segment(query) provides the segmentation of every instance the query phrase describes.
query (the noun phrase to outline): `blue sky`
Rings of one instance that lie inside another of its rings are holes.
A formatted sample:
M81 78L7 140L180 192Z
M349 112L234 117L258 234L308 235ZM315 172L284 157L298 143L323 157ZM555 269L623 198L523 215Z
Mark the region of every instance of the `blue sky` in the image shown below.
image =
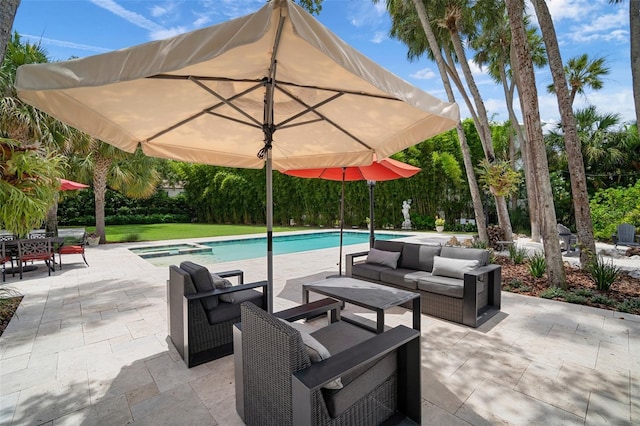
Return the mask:
M30 42L40 42L52 60L66 60L73 56L84 57L168 37L214 24L255 11L264 4L264 0L137 0L133 1L113 0L22 0L14 22L14 29ZM595 92L590 91L584 96L578 95L574 107L580 108L593 104L603 113L618 113L624 122L635 120L630 72L628 2L618 5L609 5L607 0L548 0L548 4L556 25L563 61L586 52L591 57L605 57L611 70L609 75L604 77L604 89ZM324 0L322 11L317 19L348 43L379 64L418 87L442 99L447 99L435 64L424 57L412 62L407 60L405 46L388 36L390 20L383 6L385 2L375 5L369 0ZM508 119L501 87L495 84L483 70L472 64L477 84L483 96L490 119L501 121ZM541 116L542 122L557 123L559 115L555 98L546 92L546 86L552 81L548 68L537 70ZM457 95L462 117L469 117L468 111L461 98Z

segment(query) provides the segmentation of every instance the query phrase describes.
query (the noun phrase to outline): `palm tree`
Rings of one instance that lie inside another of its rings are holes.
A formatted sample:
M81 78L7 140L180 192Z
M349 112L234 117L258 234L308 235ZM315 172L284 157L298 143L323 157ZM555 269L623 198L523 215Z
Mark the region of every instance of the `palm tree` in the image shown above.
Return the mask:
M526 41L526 31L524 23L524 0L506 0L506 4L512 36L511 44L512 62L512 67L522 101L523 118L528 142L527 148L531 163L535 169L536 193L540 209L541 229L544 242L544 250L547 267L548 282L554 287L566 287L566 279L556 227L556 218L548 165L539 113L538 98L534 70L528 43Z
M11 38L11 32L16 13L21 1L22 0L3 0L0 4L0 65L2 65L2 61L4 60L6 48Z
M630 41L630 56L632 80L637 125L640 126L640 0L629 0ZM609 0L609 4L618 4L623 2L623 0Z
M571 189L576 221L576 226L578 238L583 249L580 252L580 260L582 267L586 267L596 254L593 226L590 210L584 165L572 107L572 101L568 89L554 25L545 0L532 0L534 6L545 44L558 101L558 105L564 132L571 183Z
M573 58L569 59L564 68L565 74L570 87L570 96L572 106L577 93L584 94L584 89L587 87L597 91L603 87L603 83L600 77L609 74L610 70L605 64L605 58L596 58L591 61L586 53ZM547 86L548 93L556 93L554 83Z

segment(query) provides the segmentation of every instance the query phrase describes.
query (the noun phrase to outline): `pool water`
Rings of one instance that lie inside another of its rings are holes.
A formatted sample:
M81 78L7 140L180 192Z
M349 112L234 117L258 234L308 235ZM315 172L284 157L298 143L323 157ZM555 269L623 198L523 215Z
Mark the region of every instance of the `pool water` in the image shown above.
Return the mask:
M267 255L267 241L265 237L198 243L198 247L206 247L211 249L191 253L195 262L212 263L217 263L263 257ZM329 232L299 234L273 237L273 254L276 255L293 253L337 247L340 243L340 234L337 230ZM180 254L187 254L183 250L184 244L176 244L174 249L166 245L162 246L162 250L156 250L153 246L144 248L145 252L140 249L130 249L133 251L137 250L137 254L145 258L155 258ZM343 232L343 246L365 243L369 241L369 232ZM408 237L408 234L375 234L376 239L385 240Z

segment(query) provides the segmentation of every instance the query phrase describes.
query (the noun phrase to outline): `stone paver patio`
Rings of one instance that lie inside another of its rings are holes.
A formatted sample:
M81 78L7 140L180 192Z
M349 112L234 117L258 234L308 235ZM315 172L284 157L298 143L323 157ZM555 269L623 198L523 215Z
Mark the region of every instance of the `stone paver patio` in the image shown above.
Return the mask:
M65 256L63 269L48 277L43 266L22 279L8 277L6 285L25 295L18 312L0 339L0 425L170 425L181 424L214 425L242 425L235 411L232 355L188 370L167 337L166 291L167 265L155 266L126 249L145 244L117 244L87 248L88 269L80 256ZM640 316L636 316L503 292L502 312L480 328L473 329L422 315L423 368L422 373L423 424L446 425L612 424L621 425L640 424ZM337 248L274 257L274 281L275 311L301 303L301 283L337 272ZM212 270L243 269L246 283L266 277L265 258L207 266ZM411 324L410 312L396 307L387 313L387 325ZM193 256L173 256L169 263L178 263L186 258L205 264L201 257ZM346 310L373 319L369 313L349 304ZM345 253L367 249L367 243L345 247ZM430 235L415 233L414 240L425 240Z

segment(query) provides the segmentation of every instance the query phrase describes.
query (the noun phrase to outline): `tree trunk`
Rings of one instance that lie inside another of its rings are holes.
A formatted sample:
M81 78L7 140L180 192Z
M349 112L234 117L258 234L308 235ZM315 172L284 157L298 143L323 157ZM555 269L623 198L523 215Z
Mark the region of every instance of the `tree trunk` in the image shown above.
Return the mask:
M488 242L488 236L481 194L476 180L469 148L466 139L462 125L459 122L456 129L463 156L474 212L479 237L481 241ZM447 97L449 102L455 102L455 97L452 90L443 57L430 24L424 3L419 0L412 0L419 17L431 50L433 54L441 76Z
M640 129L640 0L630 0L629 5L630 33L630 55L632 79L632 83L634 99L637 125Z
M11 32L16 13L21 1L22 0L2 0L0 3L0 64L1 66L6 52L6 48L11 38Z
M58 195L55 195L54 202L50 209L48 210L46 219L45 220L45 232L56 237L58 236L58 223L57 219L58 199Z
M551 16L544 0L532 0L541 30L546 49L550 67L553 78L562 123L571 183L572 196L575 213L577 234L580 247L580 261L583 268L591 261L596 254L592 220L590 212L589 200L581 145L577 132L575 117L572 108L572 99L568 89L562 60L555 30Z
M485 156L488 162L493 164L495 160L495 156L489 123L485 106L474 79L467 61L465 52L458 34L455 30L449 29L455 52L462 70L470 92L474 100L475 107L477 114L476 126L484 149ZM500 228L502 229L505 239L509 241L513 240L512 228L510 220L508 208L504 197L494 197ZM455 72L455 67L450 67L450 71ZM461 92L465 89L460 88Z
M94 194L95 204L95 210L96 232L100 237L100 243L106 243L105 222L105 198L107 183L107 177L111 162L111 159L96 154L93 175Z
M523 109L523 117L527 136L530 159L535 171L538 205L540 206L542 235L544 241L543 245L547 267L547 278L550 285L557 287L566 287L566 280L556 225L556 218L545 147L540 120L537 91L534 71L526 36L523 17L524 7L524 0L507 0L506 3L512 34L511 48L514 53L515 60L512 67L517 74L518 90L522 99Z

